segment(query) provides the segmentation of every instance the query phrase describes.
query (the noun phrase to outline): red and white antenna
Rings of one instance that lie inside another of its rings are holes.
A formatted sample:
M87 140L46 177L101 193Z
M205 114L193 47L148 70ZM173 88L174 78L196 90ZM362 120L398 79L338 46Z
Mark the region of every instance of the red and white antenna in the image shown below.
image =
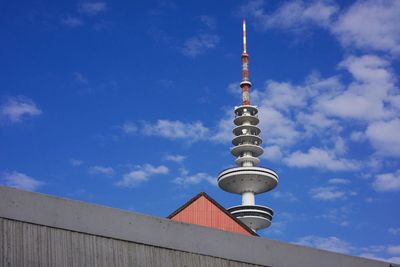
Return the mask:
M250 105L250 98L249 91L251 86L251 82L249 80L248 61L249 57L246 51L247 47L246 42L246 22L247 21L243 20L243 52L241 57L242 61L242 83L241 81L240 86L242 89L242 105Z

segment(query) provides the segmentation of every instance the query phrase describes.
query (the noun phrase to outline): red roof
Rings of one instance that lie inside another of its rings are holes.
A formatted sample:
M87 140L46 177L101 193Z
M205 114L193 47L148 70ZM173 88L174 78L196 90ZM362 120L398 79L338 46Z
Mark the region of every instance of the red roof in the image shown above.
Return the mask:
M170 215L168 217L169 219L182 222L204 226L241 234L249 236L257 236L257 234L239 220L234 217L224 208L204 192L201 192L186 203Z

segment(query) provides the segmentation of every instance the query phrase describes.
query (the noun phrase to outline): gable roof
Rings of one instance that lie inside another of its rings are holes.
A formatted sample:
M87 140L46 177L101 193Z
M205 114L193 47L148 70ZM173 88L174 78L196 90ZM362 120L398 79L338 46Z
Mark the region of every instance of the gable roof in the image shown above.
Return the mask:
M238 219L230 214L227 210L216 201L204 192L201 192L195 196L183 205L169 215L167 218L175 220L173 218L180 215L196 202L203 197L210 203L219 211L227 217L230 222L238 226L242 231L237 231L225 229L221 227L216 226L209 223L203 224L205 223L197 223L190 219L186 217L184 221L180 218L178 221L181 221L194 224L199 224L205 226L222 230L228 231L245 234L249 234L253 236L258 236L254 231ZM207 217L207 214L202 214Z

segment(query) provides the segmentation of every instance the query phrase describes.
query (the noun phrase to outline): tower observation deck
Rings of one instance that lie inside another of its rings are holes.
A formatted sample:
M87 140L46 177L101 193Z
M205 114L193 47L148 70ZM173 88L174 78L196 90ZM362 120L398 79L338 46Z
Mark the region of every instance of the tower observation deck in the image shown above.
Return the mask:
M258 108L250 104L250 96L249 92L252 85L249 80L248 61L249 57L246 50L246 24L243 20L243 52L241 56L242 64L242 81L240 84L242 91L242 105L235 107L234 111L235 115L234 124L236 125L233 130L234 137L232 143L231 154L236 157L235 162L237 166L222 171L218 176L218 186L225 191L236 194L242 195L242 204L228 209L231 214L255 231L269 227L271 223L273 215L273 210L268 207L255 204L255 195L269 191L275 188L278 182L278 177L277 173L270 169L263 167L257 167L260 161L258 157L263 154L264 150L261 146L262 140L260 136L261 129L257 126L259 122L258 115Z

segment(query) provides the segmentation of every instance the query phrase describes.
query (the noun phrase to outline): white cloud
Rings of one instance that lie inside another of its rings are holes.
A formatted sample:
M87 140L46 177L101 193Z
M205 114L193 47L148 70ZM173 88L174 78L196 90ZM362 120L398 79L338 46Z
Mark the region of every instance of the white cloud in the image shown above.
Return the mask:
M84 24L82 20L80 18L72 16L66 16L61 19L61 23L66 26L68 27L75 28L83 25Z
M34 191L44 184L43 182L35 179L23 173L17 172L18 171L13 171L11 172L6 172L2 173L1 177L0 182L7 186L16 188L30 191Z
M398 55L400 52L400 29L398 26L400 23L400 2L396 0L368 0L366 1L358 1L351 6L344 14L340 15L337 21L332 26L332 30L344 47L351 46L363 49L383 51Z
M207 138L209 131L201 122L188 123L184 123L180 121L163 120L159 120L153 124L145 122L143 126L143 134L151 136L159 136L164 137L170 139L186 139L189 141L198 141Z
M332 157L346 153L347 148L345 139L336 137L342 130L343 122L339 119L356 120L360 124L354 127L350 139L359 142L368 139L379 154L396 156L400 155L400 140L396 134L400 129L399 109L393 99L400 98L399 89L396 85L396 77L387 59L373 55L365 55L359 57L349 56L339 64L339 68L347 71L351 74L352 79L348 86L344 86L336 76L326 79L319 78L318 74L313 73L308 77L303 85L294 85L290 83L282 83L274 81L267 81L265 90L254 90L253 95L260 107L261 129L269 129L265 137L267 143L289 146L301 139L314 137L316 135L324 135L325 139L330 138L335 144L331 153ZM270 117L264 119L265 113Z
M396 228L392 227L393 228L389 228L388 231L390 234L395 235L400 235L400 228Z
M283 155L283 152L282 152L280 147L276 145L274 145L270 146L264 147L264 153L261 157L267 160L273 161L277 161L281 159L282 159Z
M363 251L363 253L368 253L372 254L381 253L387 250L387 247L383 245L372 245L364 247L363 248L362 246L361 251Z
M380 154L392 156L400 156L400 140L399 136L400 130L400 119L398 118L388 121L382 121L372 122L368 127L366 131L366 135L372 145Z
M312 167L331 170L335 171L346 170L355 170L359 168L359 163L353 160L337 158L335 154L330 151L318 148L312 147L306 152L302 152L298 151L294 152L287 156L284 160L289 166L302 168L307 167Z
M214 34L211 34L201 33L186 40L182 49L182 54L186 56L195 57L206 52L207 50L215 48L219 42L220 39L218 35Z
M43 113L31 99L21 96L16 97L11 97L4 103L0 107L0 119L13 123L20 122L23 118L27 117L31 117L40 115Z
M333 179L329 179L328 182L329 184L340 185L345 185L350 184L350 180L346 179L338 178L331 178Z
M185 156L181 155L171 155L169 154L165 156L165 160L174 162L178 163L182 163L186 158Z
M268 103L265 98L264 105L270 105L280 110L287 111L294 107L302 107L306 105L307 91L300 86L295 86L290 83L284 82L279 82L268 80L266 83L265 93L268 97Z
M84 163L82 160L76 159L71 159L69 160L71 165L75 167L80 166Z
M260 134L262 134L264 142L269 145L287 146L291 145L297 141L300 137L300 133L296 130L295 123L290 119L285 116L280 112L272 107L260 106L259 109L259 116L260 122L259 127L265 130Z
M384 158L378 156L380 155L375 154L370 157L367 163L367 166L373 170L379 170L382 166L384 159Z
M396 255L400 255L400 245L391 245L393 246L389 246L387 249L387 251L389 254Z
M267 13L264 9L264 1L258 0L250 1L245 5L240 8L240 13L251 14L255 21L258 28L262 30L273 28L277 28L293 30L303 30L308 25L314 25L322 27L328 27L332 19L332 16L337 12L338 8L332 1L317 0L313 1L301 1L299 0L286 2L280 6L272 13Z
M361 131L353 131L350 136L350 139L355 142L361 142L366 140L367 139L365 133Z
M349 56L339 64L340 67L350 72L354 79L350 84L346 90L338 94L323 95L319 97L316 106L318 110L328 115L334 116L346 119L355 119L363 121L368 121L392 117L394 113L390 108L386 108L388 100L391 96L391 92L395 89L394 81L395 79L392 72L389 67L389 61L374 55L365 55L360 57Z
M128 122L124 123L121 127L122 131L127 134L133 134L137 132L138 131L138 127L133 123L131 122Z
M78 12L89 16L95 16L99 14L100 13L107 11L108 8L106 3L102 1L90 1L92 2L87 1L89 2L84 2L79 4L78 7Z
M333 77L326 79L320 79L318 73L312 73L306 80L303 85L294 85L289 82L281 82L270 80L266 81L264 88L253 91L251 96L257 105L269 106L281 111L289 111L293 108L303 108L307 106L308 102L308 98L313 97L321 92L329 90L336 90L342 87L337 78Z
M326 237L319 237L314 235L311 235L300 238L295 242L293 243L297 244L312 247L314 247L320 249L327 250L335 252L348 254L354 250L354 247L349 243L334 236Z
M240 81L235 81L237 82L233 82L229 84L228 83L227 90L228 92L237 97L239 97L240 96L242 91L240 87Z
M380 245L376 245L374 246L370 246L362 248L361 249L362 253L358 256L360 256L377 260L395 263L400 263L400 251L400 246L398 245L386 245L388 246ZM396 255L393 258L392 255ZM382 255L387 254L384 256Z
M129 172L123 175L122 179L114 184L117 186L123 187L127 187L129 188L137 186L144 182L148 181L151 176L157 175L168 174L169 170L166 166L162 165L156 167L150 164L145 164L141 166L136 166L135 170Z
M271 193L271 196L276 199L285 200L283 201L293 202L298 201L297 197L292 193L291 192L287 192L275 191Z
M329 186L325 187L319 187L311 189L309 193L314 199L326 201L331 201L339 199L344 199L346 196L346 192L344 191L342 191L333 186Z
M203 123L198 121L186 123L178 120L158 120L154 123L144 121L139 128L135 123L127 122L120 126L119 126L125 134L129 134L140 133L149 136L158 136L173 140L181 139L189 142L193 142L205 140L211 140L218 143L226 143L231 141L233 136L232 131L234 125L233 122L233 112L229 112L226 118L221 119L211 135L211 130L203 125Z
M321 218L326 220L330 222L331 223L339 225L339 226L344 227L349 226L350 223L348 219L350 213L352 209L348 206L342 206L342 207L330 209L327 211L318 216L317 217L317 218Z
M313 110L314 98L320 94L335 92L343 88L337 77L333 77L325 79L320 79L317 74L313 73L308 77L303 85L294 85L290 83L271 81L266 81L266 85L262 90L258 89L252 92L252 98L254 103L259 106L260 127L267 130L263 136L268 144L283 146L291 146L301 138L310 137L316 134L329 133L337 133L341 131L341 128L335 119L328 118L322 113Z
M189 170L184 167L180 167L182 168L179 168L180 176L187 176L189 174Z
M400 170L398 170L394 173L388 173L376 175L375 180L372 184L372 186L376 191L383 192L391 192L400 191Z
M94 175L100 174L101 175L110 176L114 175L115 172L113 168L111 167L97 166L93 166L89 168L89 174Z
M344 69L350 72L356 81L361 82L366 84L369 83L376 84L385 85L385 87L392 87L395 79L393 76L393 74L389 68L391 63L386 59L372 54L367 54L362 56L349 56L344 59L340 64L339 62L339 67ZM386 93L376 89L369 93L375 96L383 95Z
M218 124L214 133L211 139L216 142L221 143L227 143L231 142L232 139L234 135L233 136L232 130L234 126L233 119L234 119L233 112L234 111L230 110L226 112L225 117L219 120Z
M281 29L287 29L296 32L303 31L311 26L324 28L331 32L345 48L350 47L354 47L359 49L388 52L396 56L400 54L400 28L396 26L400 23L400 3L396 0L375 0L357 1L347 9L340 12L338 7L334 1L325 0L305 1L291 1L285 2L272 12L268 13L264 8L265 2L261 0L256 0L249 2L240 8L240 16L250 13L255 21L255 26L261 30L266 30L274 28Z
M183 175L174 179L173 182L179 185L189 186L190 185L195 185L200 183L204 181L209 183L213 185L215 185L217 184L216 177L210 176L209 174L201 172L193 175L188 175L187 171L186 173L185 171L186 175Z
M331 132L340 132L342 129L337 121L333 119L329 118L322 113L315 112L311 113L304 113L300 111L297 115L297 123L301 124L304 129L307 136L312 136L316 134L318 134L327 130Z
M347 145L345 141L342 137L338 136L337 136L333 138L335 140L334 147L334 152L338 155L342 155L346 153L348 148L347 149Z

